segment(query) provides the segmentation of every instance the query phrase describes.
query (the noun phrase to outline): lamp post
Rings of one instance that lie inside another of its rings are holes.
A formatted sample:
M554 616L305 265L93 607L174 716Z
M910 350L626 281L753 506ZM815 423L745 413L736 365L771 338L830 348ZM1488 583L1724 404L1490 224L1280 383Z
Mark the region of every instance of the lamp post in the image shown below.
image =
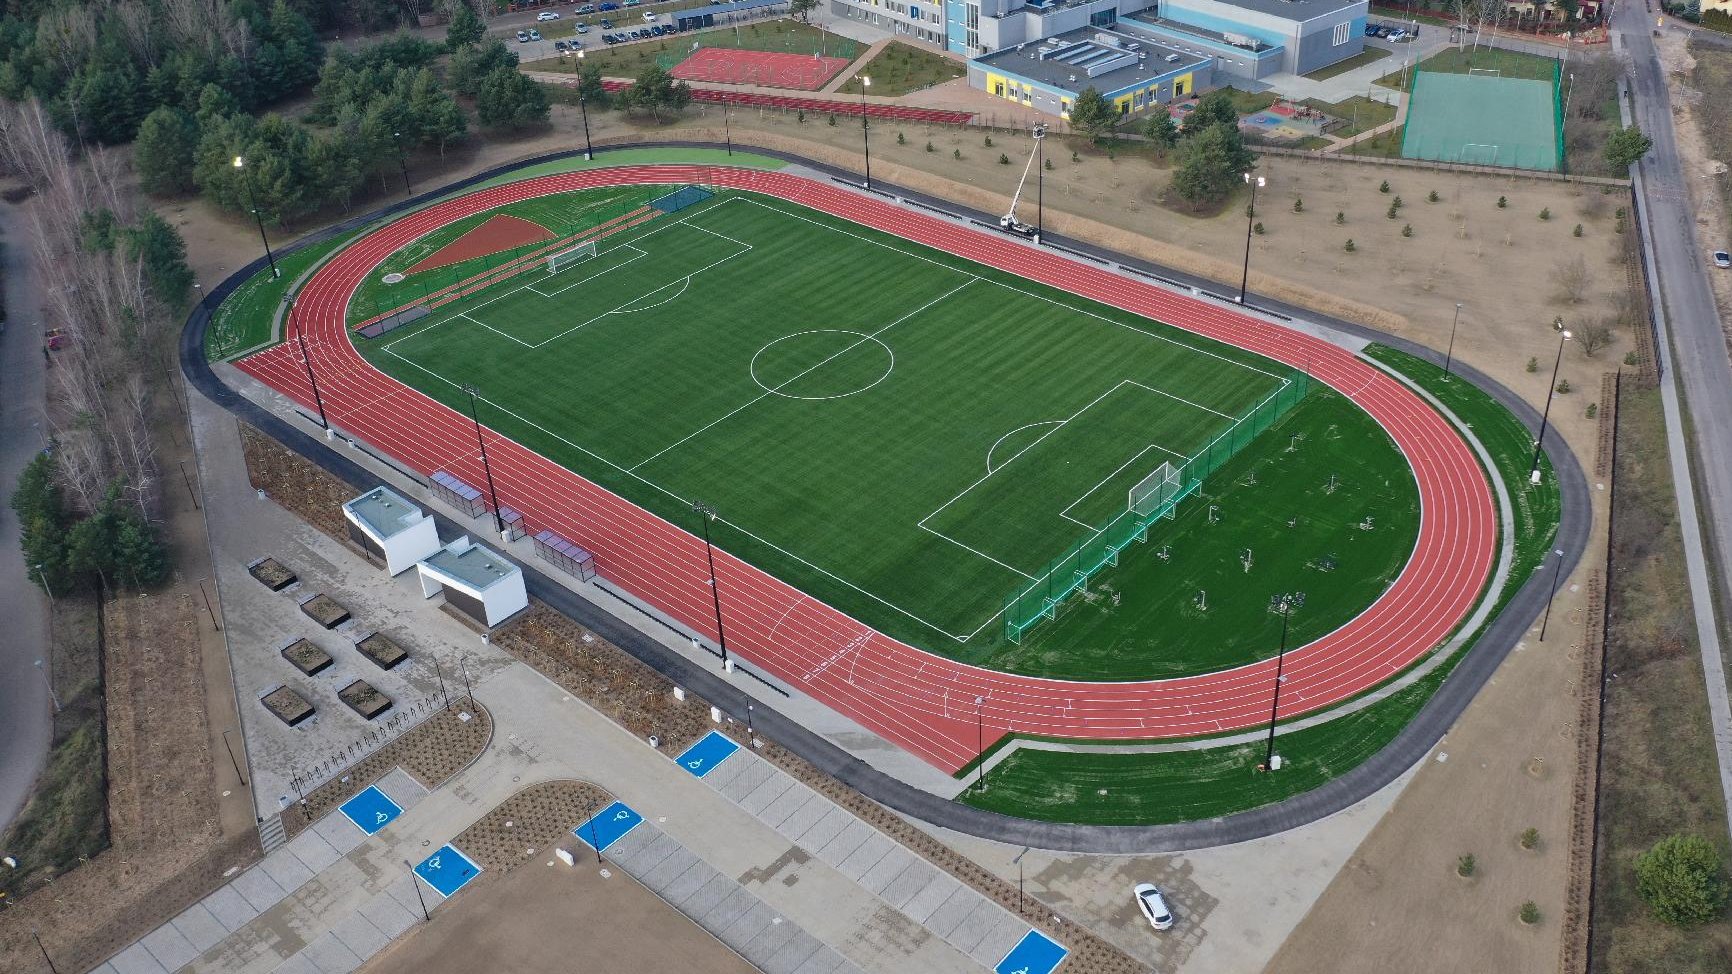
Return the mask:
M869 133L866 94L871 82L869 76L861 75L861 109L863 144L865 172L864 188L870 190L870 166Z
M1463 307L1462 303L1456 302L1446 357L1446 364L1445 369L1446 377L1451 375L1451 371L1453 356L1453 346L1460 313Z
M411 195L412 191L406 167L406 157L404 149L401 142L401 135L397 132L393 132L393 138L398 152L400 169L405 186L405 195Z
M54 602L54 596L50 587L43 563L38 563L33 566L43 587L45 592L48 596L52 605Z
M1539 635L1539 642L1544 641L1552 605L1560 580L1564 551L1560 549L1553 549L1552 554L1555 558L1554 575L1551 586L1546 609L1542 621L1542 625Z
M577 53L579 72L578 91L585 138L585 144L584 157L586 161L593 160L593 145L591 137L587 112L587 102L583 77L582 63L586 53L580 48Z
M719 587L716 576L712 544L710 534L710 521L717 516L714 507L704 502L693 503L693 509L700 517L703 539L705 544L709 575L708 584L711 589L714 613L722 662L726 666L729 660L725 639L725 633L719 597Z
M192 285L198 295L198 299L196 307L201 310L205 307L205 294L201 283L195 281Z
M506 534L500 510L499 501L485 448L485 441L478 418L477 406L478 388L472 384L464 384L461 389L468 395L472 422L474 427L485 478L493 508L493 516L498 534L503 539Z
M731 135L731 102L723 101L724 115L724 128L727 154L730 158L732 154Z
M41 941L37 930L32 928L32 937L44 960L48 965L50 974L58 974L56 966Z
M1542 417L1542 423L1536 441L1529 475L1531 483L1537 483L1539 476L1538 465L1549 420L1549 411L1556 393L1558 377L1564 345L1573 337L1570 331L1562 328L1562 318L1555 319L1554 326L1560 331L1560 340L1548 391L1548 395Z
M975 786L977 791L983 789L984 759L983 704L984 700L983 696L976 696L974 700L977 712L977 778Z
M297 343L301 353L301 357L315 403L321 425L328 433L331 429L327 415L322 404L322 398L318 388L314 371L311 365L310 356L304 335L304 328L296 328ZM288 309L287 313L292 322L293 304L293 297L287 299Z
M43 660L37 659L33 663L42 676L45 685L49 693L54 709L57 714L61 712L62 706L48 673L44 666Z
M241 180L247 191L250 205L256 220L258 228L271 270L273 279L280 277L280 271L274 261L274 255L270 247L262 219L262 214L259 209L256 201L256 197L249 178L243 173ZM244 156L235 155L231 164L238 170L244 170L245 166Z
M1257 189L1266 185L1265 177L1259 176L1254 179L1248 171L1243 176L1244 181L1251 187L1251 198L1247 210L1247 230L1241 288L1238 301L1242 306L1245 302L1248 284L1248 269L1251 246L1252 230Z
M466 694L471 710L475 708L472 686L469 676L467 672L466 662L468 654L464 652L459 659L460 672L464 681Z
M1282 632L1277 661L1277 671L1272 696L1271 713L1268 730L1264 768L1272 770L1273 752L1280 691L1284 678L1284 657L1289 631L1289 620L1292 601L1291 597L1283 596L1281 601L1282 621Z
M1034 239L1037 245L1040 243L1043 230L1044 218L1044 148L1043 141L1046 134L1046 124L1038 123L1033 126L1033 138L1035 142L1037 161L1037 214L1036 231Z
M419 904L423 913L424 922L430 922L430 916L417 877L414 872L413 867L409 861L403 860L405 867L409 870L412 884L415 887Z

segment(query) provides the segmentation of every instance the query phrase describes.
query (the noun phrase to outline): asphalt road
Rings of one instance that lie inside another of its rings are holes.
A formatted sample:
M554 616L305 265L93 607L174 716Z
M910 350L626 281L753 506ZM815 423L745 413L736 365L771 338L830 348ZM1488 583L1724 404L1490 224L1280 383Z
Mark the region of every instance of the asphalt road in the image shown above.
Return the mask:
M0 617L6 628L0 643L0 832L4 831L22 807L46 756L51 736L51 710L44 681L33 662L45 656L48 628L47 603L36 586L29 581L19 546L19 523L8 502L0 505ZM44 373L39 328L35 324L39 305L18 210L10 205L0 205L0 274L4 275L7 315L0 341L0 490L8 501L18 474L43 444Z
M1707 274L1721 272L1711 267L1696 242L1688 182L1706 174L1686 173L1676 147L1669 90L1653 44L1654 14L1627 0L1613 13L1614 27L1627 54L1634 121L1654 140L1651 152L1639 165L1643 207L1670 349L1670 366L1684 405L1681 413L1673 388L1666 389L1669 433L1675 444L1693 433L1688 446L1693 472L1674 454L1673 465L1708 692L1723 792L1732 806L1732 724L1711 596L1716 579L1708 567L1718 554L1718 582L1724 587L1732 578L1723 559L1732 551L1732 449L1727 448L1727 431L1732 429L1732 362ZM1703 552L1691 529L1698 517L1708 548ZM1732 605L1732 589L1718 593L1723 605Z

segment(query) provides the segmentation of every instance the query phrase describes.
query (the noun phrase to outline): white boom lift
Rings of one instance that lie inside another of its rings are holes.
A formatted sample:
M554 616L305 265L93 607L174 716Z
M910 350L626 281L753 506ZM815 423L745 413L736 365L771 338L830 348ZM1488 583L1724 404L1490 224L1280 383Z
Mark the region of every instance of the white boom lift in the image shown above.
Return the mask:
M1000 227L1007 232L1038 240L1039 228L1019 221L1016 217L1016 210L1028 176L1040 154L1040 144L1046 133L1045 124L1035 124L1032 133L1035 144L1007 213L999 220Z

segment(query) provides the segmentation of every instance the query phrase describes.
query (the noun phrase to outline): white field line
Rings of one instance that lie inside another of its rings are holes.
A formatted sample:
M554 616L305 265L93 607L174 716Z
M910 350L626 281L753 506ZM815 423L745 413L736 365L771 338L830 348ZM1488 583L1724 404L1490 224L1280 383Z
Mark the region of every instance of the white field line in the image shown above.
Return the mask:
M1082 526L1087 530L1094 531L1095 526L1071 517L1069 512L1095 494L1099 490L1151 450L1161 451L1181 461L1187 459L1184 455L1154 443L1150 443L1096 484L1077 498L1060 512L1058 516Z
M552 291L543 291L531 285L527 289L545 298L554 298L569 290L619 270L640 259L649 256L647 252L627 243L611 249L607 253L629 250L633 255L626 260L585 277L579 279ZM574 263L573 268L587 265L589 261ZM556 278L565 272L561 271L546 276Z

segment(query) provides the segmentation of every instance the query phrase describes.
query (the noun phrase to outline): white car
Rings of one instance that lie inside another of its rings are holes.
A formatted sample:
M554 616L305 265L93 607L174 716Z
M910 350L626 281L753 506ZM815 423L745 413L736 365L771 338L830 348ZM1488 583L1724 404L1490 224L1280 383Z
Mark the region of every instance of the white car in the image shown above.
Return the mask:
M642 16L645 23L655 23L659 17L655 12L645 11Z
M1138 908L1151 925L1154 930L1163 931L1170 929L1175 924L1175 917L1165 901L1161 890L1155 884L1143 883L1134 887L1133 892Z
M556 21L561 19L561 14L554 11L545 11L538 14L537 19L538 22Z
M1720 268L1732 268L1732 253L1722 250L1713 252L1712 258L1716 266Z

